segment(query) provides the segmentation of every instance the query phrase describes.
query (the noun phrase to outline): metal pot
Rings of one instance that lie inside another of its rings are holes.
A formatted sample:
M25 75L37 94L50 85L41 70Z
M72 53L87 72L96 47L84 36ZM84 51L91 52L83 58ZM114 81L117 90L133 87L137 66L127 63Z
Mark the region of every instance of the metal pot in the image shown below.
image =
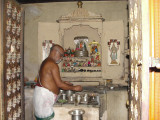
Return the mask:
M76 104L78 105L81 101L81 95L77 95L76 100Z
M69 101L69 103L73 103L75 99L75 96L74 98L72 94L68 99Z
M85 112L85 111L81 109L77 109L75 110L69 111L69 114L72 115L72 120L83 120L83 115Z
M60 94L64 94L64 90L60 89Z
M88 57L88 51L86 50L84 51L75 51L75 57Z
M83 98L83 101L87 103L88 103L88 94L85 94Z
M65 100L66 100L66 94L62 94L62 99Z
M75 92L71 90L67 90L66 93L66 94L68 98L74 94L72 93L76 93Z

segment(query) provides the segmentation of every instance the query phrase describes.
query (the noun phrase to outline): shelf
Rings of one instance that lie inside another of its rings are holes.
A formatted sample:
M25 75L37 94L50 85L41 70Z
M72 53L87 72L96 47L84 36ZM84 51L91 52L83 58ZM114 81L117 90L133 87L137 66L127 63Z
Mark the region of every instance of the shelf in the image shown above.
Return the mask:
M62 72L70 73L70 72L74 73L85 72L87 73L92 72L101 72L102 70L102 68L100 67L62 67Z
M64 66L61 66L61 73L62 77L102 77L102 66L98 66L100 64L97 63L95 64L90 63L92 64L89 64L89 65L94 65L89 67L88 64L88 61L91 61L92 58L90 57L64 57L64 59L62 59L68 61L68 63L62 63L65 64ZM76 61L76 65L75 66L73 62L71 64L70 60L73 61ZM68 65L69 63L69 66L66 66ZM94 66L95 65L98 65L96 66ZM72 64L72 68L71 66Z
M61 72L61 76L64 77L82 77L80 78L87 77L102 77L102 72Z
M93 69L102 69L101 65L100 67L96 67L90 66L92 67L72 67L75 68L80 68ZM69 67L61 67L64 68L71 68L71 66L67 66Z
M88 59L92 57L62 57L65 59L69 58L72 59L70 58L77 59Z

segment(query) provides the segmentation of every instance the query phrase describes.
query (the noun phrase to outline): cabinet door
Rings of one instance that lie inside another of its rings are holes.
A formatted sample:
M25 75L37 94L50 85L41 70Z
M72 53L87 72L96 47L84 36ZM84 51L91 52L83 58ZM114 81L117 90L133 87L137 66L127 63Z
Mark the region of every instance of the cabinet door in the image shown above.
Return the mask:
M3 26L3 53L3 57L4 77L3 87L4 87L3 91L4 97L4 119L7 120L19 120L24 119L24 90L23 85L24 87L23 76L23 35L23 31L22 33L23 27L23 11L20 4L18 3L14 0L5 0L4 3Z

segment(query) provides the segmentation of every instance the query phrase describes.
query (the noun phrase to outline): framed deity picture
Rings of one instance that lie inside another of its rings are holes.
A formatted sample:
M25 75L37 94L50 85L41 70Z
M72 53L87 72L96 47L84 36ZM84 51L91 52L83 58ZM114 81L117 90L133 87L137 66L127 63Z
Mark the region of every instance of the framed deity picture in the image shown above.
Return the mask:
M110 41L108 43L108 65L120 65L120 41L119 41L116 39L110 39Z

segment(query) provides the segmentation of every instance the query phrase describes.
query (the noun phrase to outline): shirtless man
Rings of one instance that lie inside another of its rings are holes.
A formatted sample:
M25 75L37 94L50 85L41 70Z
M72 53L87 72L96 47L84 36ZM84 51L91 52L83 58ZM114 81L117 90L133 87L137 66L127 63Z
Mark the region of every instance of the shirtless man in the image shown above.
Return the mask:
M37 120L53 120L54 116L53 105L55 102L59 93L60 89L67 90L81 91L82 89L81 85L73 86L71 83L62 81L60 77L60 75L59 68L57 64L60 63L63 58L64 54L64 50L61 46L57 45L54 45L51 49L49 56L42 62L39 73L39 78L37 82L37 86L35 88L33 100L34 109L35 111L35 115Z

